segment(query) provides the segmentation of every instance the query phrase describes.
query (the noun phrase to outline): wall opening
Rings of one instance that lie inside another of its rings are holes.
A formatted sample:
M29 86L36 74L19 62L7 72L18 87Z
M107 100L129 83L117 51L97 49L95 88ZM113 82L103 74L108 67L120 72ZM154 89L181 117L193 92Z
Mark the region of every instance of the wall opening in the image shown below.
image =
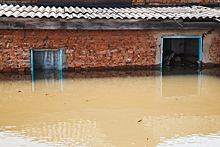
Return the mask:
M54 50L50 51L34 51L34 70L59 70L60 68L60 66L59 51L57 50L52 51Z
M61 87L61 91L63 91L62 80L62 50L60 49L50 50L46 49L48 50L31 50L31 62L32 80L32 91L34 91L35 87L35 79L39 79L44 80L47 86L48 86L48 83L53 83L52 85L54 85L54 81L57 80L56 85L60 85Z
M31 65L32 71L37 70L62 70L62 50L31 50Z
M173 37L165 37L162 39L163 43L162 50L162 67L166 67L181 66L192 67L196 67L200 66L199 61L201 61L201 40L200 36L179 37L175 38L175 36L171 36Z

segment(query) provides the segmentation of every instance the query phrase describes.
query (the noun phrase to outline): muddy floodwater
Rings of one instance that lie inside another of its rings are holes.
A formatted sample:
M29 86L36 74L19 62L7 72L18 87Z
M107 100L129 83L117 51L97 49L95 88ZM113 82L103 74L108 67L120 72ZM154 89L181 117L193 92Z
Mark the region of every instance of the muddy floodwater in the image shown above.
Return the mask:
M42 147L52 146L91 147L177 147L216 147L220 146L220 69L214 68L201 71L185 71L178 69L175 70L169 69L162 72L157 70L135 71L126 71L92 72L71 73L47 71L36 72L32 75L22 74L18 75L12 74L0 74L0 147L7 147L31 146Z

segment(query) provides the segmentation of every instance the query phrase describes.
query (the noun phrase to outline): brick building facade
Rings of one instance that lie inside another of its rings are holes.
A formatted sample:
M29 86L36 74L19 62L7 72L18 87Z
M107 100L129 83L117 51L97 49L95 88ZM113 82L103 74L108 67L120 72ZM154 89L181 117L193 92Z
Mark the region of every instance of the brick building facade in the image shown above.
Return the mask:
M152 13L153 18L144 18L140 15L148 11L147 15L151 15L151 8L139 13L143 9L135 8L139 11L133 15L134 17L127 16L126 11L134 12L133 8L130 8L123 13L117 13L119 16L115 16L116 13L112 13L106 14L114 8L105 9L97 8L90 13L88 8L75 8L74 12L70 12L71 8L68 13L64 12L59 17L65 15L65 17L60 19L53 15L56 18L51 19L52 14L48 18L43 14L48 13L46 8L40 7L35 11L36 7L31 7L23 5L16 9L11 5L1 5L0 22L0 72L31 71L31 50L62 50L62 69L67 70L83 71L98 70L118 70L155 68L161 66L161 49L163 36L200 36L204 43L202 46L203 53L201 61L207 64L220 65L220 40L218 26L217 9L211 9L204 7L195 8L197 13L197 9L208 11L213 11L213 16L208 16L202 19L203 13L194 15L196 16L202 15L197 18L189 16L184 18L185 13L177 19L169 20L161 15L168 15L169 13L165 13L163 7L160 14ZM99 13L98 10L106 10L105 16L101 15L104 18L97 19ZM57 15L63 9L59 7L56 11ZM172 7L172 9L176 9L174 14L180 10L178 7ZM121 15L125 15L126 18L118 20ZM133 4L143 2L132 0ZM216 3L216 1L209 1L206 3ZM95 18L86 18L92 16L97 15ZM26 18L29 13L32 18ZM36 15L32 19L33 11ZM176 20L185 20L180 23ZM134 19L135 16L141 17ZM195 22L196 18L200 21ZM16 1L20 3L25 1ZM52 7L49 13L52 13ZM77 14L76 18L72 17ZM146 23L143 19L147 19ZM186 7L191 9L193 7ZM200 23L201 20L205 22ZM81 24L80 20L83 20ZM173 1L167 2L172 3ZM29 2L34 3L34 1Z
M1 30L0 35L0 71L6 72L13 71L21 71L30 70L31 66L31 59L30 50L39 49L63 49L63 69L76 70L100 70L111 69L109 70L118 69L124 70L133 68L140 69L153 68L157 66L156 61L156 53L159 47L157 44L157 38L165 35L166 34L155 33L148 30L130 30L126 31L104 30L95 31L71 30ZM210 59L213 64L220 64L219 38L214 38L209 50ZM202 35L198 32L194 34L195 36ZM169 33L170 37L176 34Z
M24 71L26 68L31 69L31 64L30 49L63 49L63 55L67 57L63 64L63 68L75 68L84 70L103 69L126 68L130 68L133 66L150 66L155 64L156 50L156 41L153 35L150 31L145 30L115 31L111 31L104 30L104 31L62 30L1 30L0 35L0 48L1 46L0 55L0 71Z

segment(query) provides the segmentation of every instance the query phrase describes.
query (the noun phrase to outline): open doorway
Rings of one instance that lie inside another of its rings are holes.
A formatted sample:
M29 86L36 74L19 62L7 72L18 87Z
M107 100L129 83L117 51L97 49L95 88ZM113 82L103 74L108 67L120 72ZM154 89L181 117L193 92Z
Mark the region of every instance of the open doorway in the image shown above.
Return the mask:
M48 49L44 50L40 49L38 50L31 50L31 61L32 81L32 91L46 89L54 90L61 89L61 91L63 90L62 83L62 50L60 49ZM43 85L41 84L44 83Z
M168 36L162 38L162 44L161 67L165 68L168 67L168 68L176 66L195 67L200 67L202 52L202 40L200 36Z
M31 71L33 72L35 70L58 70L62 71L62 50L31 50Z

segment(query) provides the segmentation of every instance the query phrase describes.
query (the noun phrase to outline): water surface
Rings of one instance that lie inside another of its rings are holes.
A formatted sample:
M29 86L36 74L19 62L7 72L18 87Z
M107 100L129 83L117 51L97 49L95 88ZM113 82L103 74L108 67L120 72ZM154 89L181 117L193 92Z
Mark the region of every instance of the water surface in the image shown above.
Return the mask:
M206 69L201 72L196 71L166 70L162 75L160 71L126 71L99 72L65 73L55 72L51 71L43 72L36 72L33 77L30 75L22 75L0 74L0 145L4 147L31 146L45 146L98 147L125 147L132 146L143 147L170 146L181 147L190 146L195 147L200 146L219 146L220 142L220 69Z

